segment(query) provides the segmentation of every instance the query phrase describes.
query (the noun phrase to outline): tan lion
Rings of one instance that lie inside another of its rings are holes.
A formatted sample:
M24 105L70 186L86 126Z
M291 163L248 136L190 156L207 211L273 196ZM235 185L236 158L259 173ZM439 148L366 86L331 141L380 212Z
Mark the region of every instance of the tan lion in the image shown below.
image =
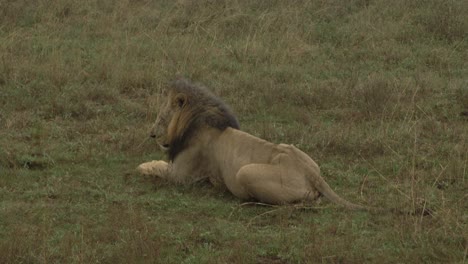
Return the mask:
M161 149L168 152L169 162L161 161L153 161L144 163L138 166L138 171L145 175L150 175L181 183L193 182L204 179L208 179L213 183L223 184L232 194L242 199L252 199L271 204L283 204L316 199L321 194L333 202L351 209L374 209L346 201L335 193L320 175L320 170L317 164L306 154L292 145L271 143L239 130L239 125L231 110L218 98L205 88L193 84L185 80L177 80L164 90L162 95L166 101L162 104L154 126L151 132L151 137L155 138Z

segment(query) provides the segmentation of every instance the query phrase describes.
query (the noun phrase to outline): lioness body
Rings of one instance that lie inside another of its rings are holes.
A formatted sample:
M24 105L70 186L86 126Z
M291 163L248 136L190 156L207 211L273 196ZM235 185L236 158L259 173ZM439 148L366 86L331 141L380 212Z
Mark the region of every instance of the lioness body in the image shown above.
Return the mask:
M143 174L151 175L182 183L196 181L207 178L213 183L225 185L228 190L236 196L242 199L255 199L262 202L273 204L291 203L303 200L314 200L320 193L334 202L351 209L363 209L367 208L347 201L338 196L328 185L320 175L319 167L308 155L291 145L271 143L237 129L237 121L228 108L218 99L205 89L191 84L186 81L178 80L168 90L166 103L162 106L152 133L152 137L156 137L159 145L169 152L170 162L154 161L141 164L137 169ZM203 106L199 101L202 97Z

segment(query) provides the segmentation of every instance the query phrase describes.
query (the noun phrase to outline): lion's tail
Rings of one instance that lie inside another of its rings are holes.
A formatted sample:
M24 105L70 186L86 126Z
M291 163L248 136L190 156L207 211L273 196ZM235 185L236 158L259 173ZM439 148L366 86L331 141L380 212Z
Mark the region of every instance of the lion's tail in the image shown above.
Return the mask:
M415 210L404 210L397 208L386 208L367 206L352 203L344 199L334 192L331 188L320 175L312 174L316 177L312 176L313 185L316 189L329 200L348 209L353 210L362 210L379 213L385 213L385 212L404 215L428 215L432 214L432 210L427 208L418 208Z
M304 167L308 168L307 175L313 188L315 188L323 195L332 202L351 210L357 210L378 211L383 210L376 207L372 207L355 204L348 201L344 199L337 194L333 190L323 178L320 174L320 170L317 164L306 154L293 146L294 151L297 155L298 159L304 166Z
M355 204L350 202L344 199L334 192L321 176L318 176L317 179L314 179L314 187L323 195L328 199L333 202L339 205L343 206L348 209L355 210L367 210L369 211L378 210L378 208L376 208Z
M323 195L332 202L339 205L351 210L362 210L379 213L384 212L388 212L397 214L410 215L427 215L432 213L432 210L425 208L413 210L404 210L397 208L387 208L368 206L361 205L350 202L339 196L328 184L323 178L320 174L319 168L313 160L309 158L308 162L310 170L308 173L310 177L308 177L311 182L311 185L319 191Z

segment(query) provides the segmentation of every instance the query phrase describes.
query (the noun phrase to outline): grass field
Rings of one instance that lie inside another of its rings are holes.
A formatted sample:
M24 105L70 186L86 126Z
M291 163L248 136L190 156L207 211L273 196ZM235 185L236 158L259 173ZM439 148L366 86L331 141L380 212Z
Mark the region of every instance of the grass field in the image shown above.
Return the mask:
M463 0L393 1L374 0L290 1L204 0L200 1L98 0L76 1L68 0L54 1L0 0L0 263L467 263L468 235L468 2ZM147 140L149 130L156 117L158 90L177 76L184 76L209 87L231 105L245 131L273 142L294 144L310 155L321 166L323 175L335 191L350 201L362 204L409 210L416 208L430 209L432 214L411 216L347 211L323 199L312 209L300 209L293 206L269 207L246 205L231 195L206 185L176 186L137 175L134 170L139 163L164 157L153 141Z

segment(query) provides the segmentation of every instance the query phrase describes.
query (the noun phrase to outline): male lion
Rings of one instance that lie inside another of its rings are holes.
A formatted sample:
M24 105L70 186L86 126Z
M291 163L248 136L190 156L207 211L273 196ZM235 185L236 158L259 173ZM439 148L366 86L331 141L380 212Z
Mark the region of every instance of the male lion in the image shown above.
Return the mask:
M221 183L233 194L242 199L252 199L271 204L281 204L316 199L321 193L333 202L351 209L370 209L372 208L351 203L340 197L333 191L320 175L319 167L308 155L291 145L271 143L239 130L238 122L227 105L205 88L193 84L185 80L177 80L168 87L164 89L162 95L166 101L162 104L154 126L151 132L151 137L155 138L161 149L168 152L169 162L161 161L153 161L144 163L138 166L138 171L145 175L150 175L177 182L192 182L207 178L213 183Z

